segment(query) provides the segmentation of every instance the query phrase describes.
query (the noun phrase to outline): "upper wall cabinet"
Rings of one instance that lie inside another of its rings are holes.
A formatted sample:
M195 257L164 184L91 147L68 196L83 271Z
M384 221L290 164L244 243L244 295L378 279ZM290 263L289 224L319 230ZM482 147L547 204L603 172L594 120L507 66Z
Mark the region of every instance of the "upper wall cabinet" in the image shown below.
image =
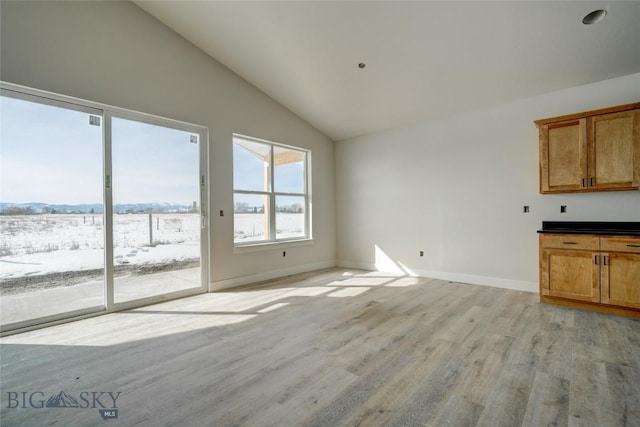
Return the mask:
M540 159L540 193L557 193L626 190L637 190L640 186L640 102L620 106L534 121L539 128Z

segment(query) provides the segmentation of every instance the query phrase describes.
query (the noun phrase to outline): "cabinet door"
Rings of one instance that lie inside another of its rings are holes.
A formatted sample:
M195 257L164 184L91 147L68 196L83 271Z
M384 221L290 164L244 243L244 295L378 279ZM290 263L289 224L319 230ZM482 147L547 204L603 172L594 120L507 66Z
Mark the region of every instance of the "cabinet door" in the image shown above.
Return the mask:
M640 254L612 253L604 253L602 265L602 303L627 307L640 308Z
M553 249L544 249L542 254L541 273L541 293L544 295L582 301L600 302L599 275L599 259L598 254L588 251Z
M636 189L640 187L640 109L589 117L589 187L596 189Z
M540 127L540 193L570 192L586 190L587 167L586 118L549 124Z

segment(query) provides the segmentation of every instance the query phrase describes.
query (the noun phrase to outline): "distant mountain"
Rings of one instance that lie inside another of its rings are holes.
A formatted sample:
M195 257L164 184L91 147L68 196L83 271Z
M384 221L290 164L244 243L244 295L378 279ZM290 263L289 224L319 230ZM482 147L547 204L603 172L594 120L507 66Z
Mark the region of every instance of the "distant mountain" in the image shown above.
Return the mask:
M49 408L75 408L79 407L78 401L73 397L67 394L63 391L60 391L57 395L51 396L47 401L45 406Z
M0 213L13 209L24 212L30 208L35 213L103 213L103 204L79 204L75 205L69 204L50 204L38 202L28 203L16 203L0 202ZM114 213L120 213L160 212L188 212L192 210L193 206L174 203L135 203L131 204L118 204L114 205Z
M86 213L103 213L103 204L79 204L75 205L67 204L50 204L38 202L26 203L12 203L0 202L0 211L5 211L11 209L19 209L26 210L30 208L34 213L69 213L73 212Z
M147 212L151 211L156 212L181 212L190 211L192 208L192 206L172 203L137 203L133 204L118 204L114 205L114 213L141 212Z

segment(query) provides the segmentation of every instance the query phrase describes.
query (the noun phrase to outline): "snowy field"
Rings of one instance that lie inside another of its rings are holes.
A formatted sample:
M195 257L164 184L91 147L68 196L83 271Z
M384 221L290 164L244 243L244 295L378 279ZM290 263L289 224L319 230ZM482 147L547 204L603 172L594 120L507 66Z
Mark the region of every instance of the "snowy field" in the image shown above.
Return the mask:
M236 213L234 217L234 238L235 242L240 243L261 240L263 240L265 235L265 214ZM276 213L276 228L277 238L283 238L304 237L304 229L305 215L302 213Z
M30 215L0 216L0 280L14 280L58 273L91 271L104 268L104 229L103 216L99 214L42 214ZM114 266L184 265L200 260L200 218L198 214L158 213L150 214L114 214ZM264 214L236 214L234 219L235 241L239 243L262 240L265 232ZM304 214L278 213L276 217L277 238L300 237L304 235Z
M102 215L80 214L50 214L43 215L0 216L0 230L2 234L2 240L0 244L0 280L28 277L53 273L85 271L104 268L104 227ZM200 254L199 242L200 238L199 214L178 214L160 213L151 215L151 220L148 214L123 214L114 216L114 265L145 265L195 261L199 260Z

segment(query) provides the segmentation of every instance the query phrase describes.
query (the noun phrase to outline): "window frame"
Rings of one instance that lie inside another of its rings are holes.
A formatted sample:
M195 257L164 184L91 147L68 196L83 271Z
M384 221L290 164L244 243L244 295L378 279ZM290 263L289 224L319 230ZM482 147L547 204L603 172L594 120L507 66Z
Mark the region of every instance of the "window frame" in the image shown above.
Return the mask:
M263 144L269 147L269 161L268 170L269 176L266 182L269 190L246 190L236 189L235 182L235 173L232 174L232 190L234 198L233 213L233 223L234 235L233 242L234 252L240 252L267 249L275 245L282 246L295 246L313 243L311 227L311 150L304 148L280 143L236 133L234 133L232 139L232 147L235 147L236 139L241 139L251 143ZM236 194L263 196L268 199L268 207L265 211L269 234L268 238L243 242L236 241L235 234L236 215L235 198ZM303 193L276 191L275 184L275 172L274 151L275 147L299 152L304 154ZM304 201L304 235L281 238L277 238L276 221L276 200L277 196L292 197L302 197ZM235 172L235 158L232 162L232 168Z

